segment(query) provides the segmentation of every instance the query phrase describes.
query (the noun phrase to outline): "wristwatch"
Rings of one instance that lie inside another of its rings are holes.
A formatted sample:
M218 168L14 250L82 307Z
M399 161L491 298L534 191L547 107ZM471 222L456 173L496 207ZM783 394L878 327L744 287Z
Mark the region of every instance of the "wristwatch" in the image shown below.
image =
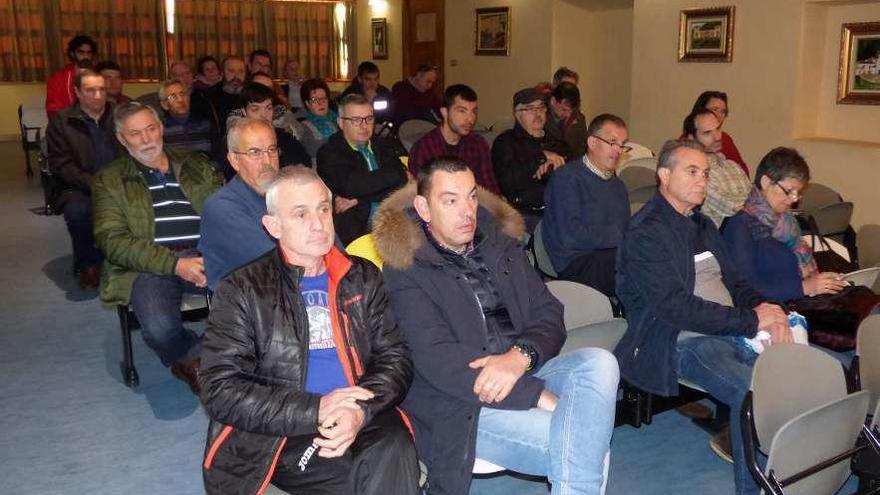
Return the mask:
M528 361L526 371L529 371L533 369L537 358L537 354L535 350L531 346L524 344L515 344L510 347L523 355Z

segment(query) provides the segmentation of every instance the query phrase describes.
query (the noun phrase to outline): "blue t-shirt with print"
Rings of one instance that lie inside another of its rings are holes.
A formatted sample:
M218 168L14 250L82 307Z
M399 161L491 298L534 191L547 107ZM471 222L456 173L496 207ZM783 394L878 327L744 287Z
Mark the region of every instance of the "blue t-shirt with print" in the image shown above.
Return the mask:
M309 323L309 349L305 391L325 395L335 389L349 386L347 379L337 353L334 339L328 300L328 289L329 279L326 270L323 274L312 277L303 277L300 289L307 311Z

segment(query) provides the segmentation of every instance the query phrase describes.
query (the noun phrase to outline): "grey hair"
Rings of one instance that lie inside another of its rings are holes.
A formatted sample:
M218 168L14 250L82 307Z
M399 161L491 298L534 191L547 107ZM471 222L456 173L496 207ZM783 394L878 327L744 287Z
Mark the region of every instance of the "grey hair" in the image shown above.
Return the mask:
M344 117L346 113L345 110L347 106L354 105L370 105L370 103L363 95L356 93L352 93L345 96L339 101L338 108L338 114L340 117Z
M675 155L678 150L684 148L696 150L705 153L706 151L704 146L700 143L692 139L684 138L685 139L669 140L664 143L659 153L657 161L657 168L664 168L671 169L677 162Z
M332 197L332 194L315 170L301 165L282 167L277 177L267 186L265 198L268 215L275 215L278 211L278 197L280 187L284 184L290 182L296 185L304 185L316 182L321 184L328 191L328 197Z
M115 133L121 134L125 123L131 116L143 111L149 111L157 123L161 124L161 120L156 110L151 106L135 101L131 101L116 107L113 112L114 124Z
M240 135L245 129L249 129L257 127L263 127L269 130L274 135L274 129L271 125L264 121L259 119L246 117L241 117L233 120L229 125L227 133L227 148L232 151L243 151L238 148L238 142Z
M160 101L165 101L167 98L167 91L169 87L176 84L180 85L186 89L185 85L180 81L176 79L170 79L160 82L157 92Z

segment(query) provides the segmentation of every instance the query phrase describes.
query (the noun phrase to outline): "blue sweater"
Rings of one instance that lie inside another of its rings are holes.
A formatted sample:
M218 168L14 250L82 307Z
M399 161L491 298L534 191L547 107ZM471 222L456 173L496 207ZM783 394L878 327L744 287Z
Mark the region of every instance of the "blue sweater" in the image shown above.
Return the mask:
M598 249L617 248L621 241L626 224L630 216L630 210L627 190L623 182L615 176L609 180L604 180L586 167L581 157L568 163L552 173L544 194L546 207L542 224L543 240L549 256L557 272L564 270L572 261L580 256L587 255Z
M264 231L261 218L266 214L266 201L236 175L231 181L208 198L205 203L201 217L201 236L198 247L204 258L205 270L209 288L214 289L221 278L235 269L253 260L275 248L277 242Z
M797 259L794 253L781 242L772 238L770 228L762 224L755 218L742 210L728 220L722 234L732 261L738 271L752 287L766 297L782 301L797 299L804 297L802 282Z

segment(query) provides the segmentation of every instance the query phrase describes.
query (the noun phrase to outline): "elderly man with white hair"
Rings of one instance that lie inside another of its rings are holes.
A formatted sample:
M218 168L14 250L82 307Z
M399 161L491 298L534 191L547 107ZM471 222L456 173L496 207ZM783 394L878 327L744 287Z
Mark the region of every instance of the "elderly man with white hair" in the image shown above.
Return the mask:
M418 460L403 416L394 407L402 401L412 378L412 362L389 305L381 274L369 261L346 255L335 247L331 193L314 171L303 166L285 167L266 191L267 212L261 222L279 247L224 277L217 286L202 353L202 401L211 420L203 464L205 487L207 494L258 493L270 483L290 493L414 495L418 492Z
M200 154L183 153L164 147L162 122L153 108L137 102L130 102L117 107L114 112L116 137L129 152L95 175L92 184L95 239L104 256L100 292L101 301L114 304L130 304L141 324L143 338L176 377L186 382L194 393L198 393L198 337L182 325L180 310L182 293L203 290L206 284L202 257L195 250L199 237L200 212L205 201L221 184L209 160Z

